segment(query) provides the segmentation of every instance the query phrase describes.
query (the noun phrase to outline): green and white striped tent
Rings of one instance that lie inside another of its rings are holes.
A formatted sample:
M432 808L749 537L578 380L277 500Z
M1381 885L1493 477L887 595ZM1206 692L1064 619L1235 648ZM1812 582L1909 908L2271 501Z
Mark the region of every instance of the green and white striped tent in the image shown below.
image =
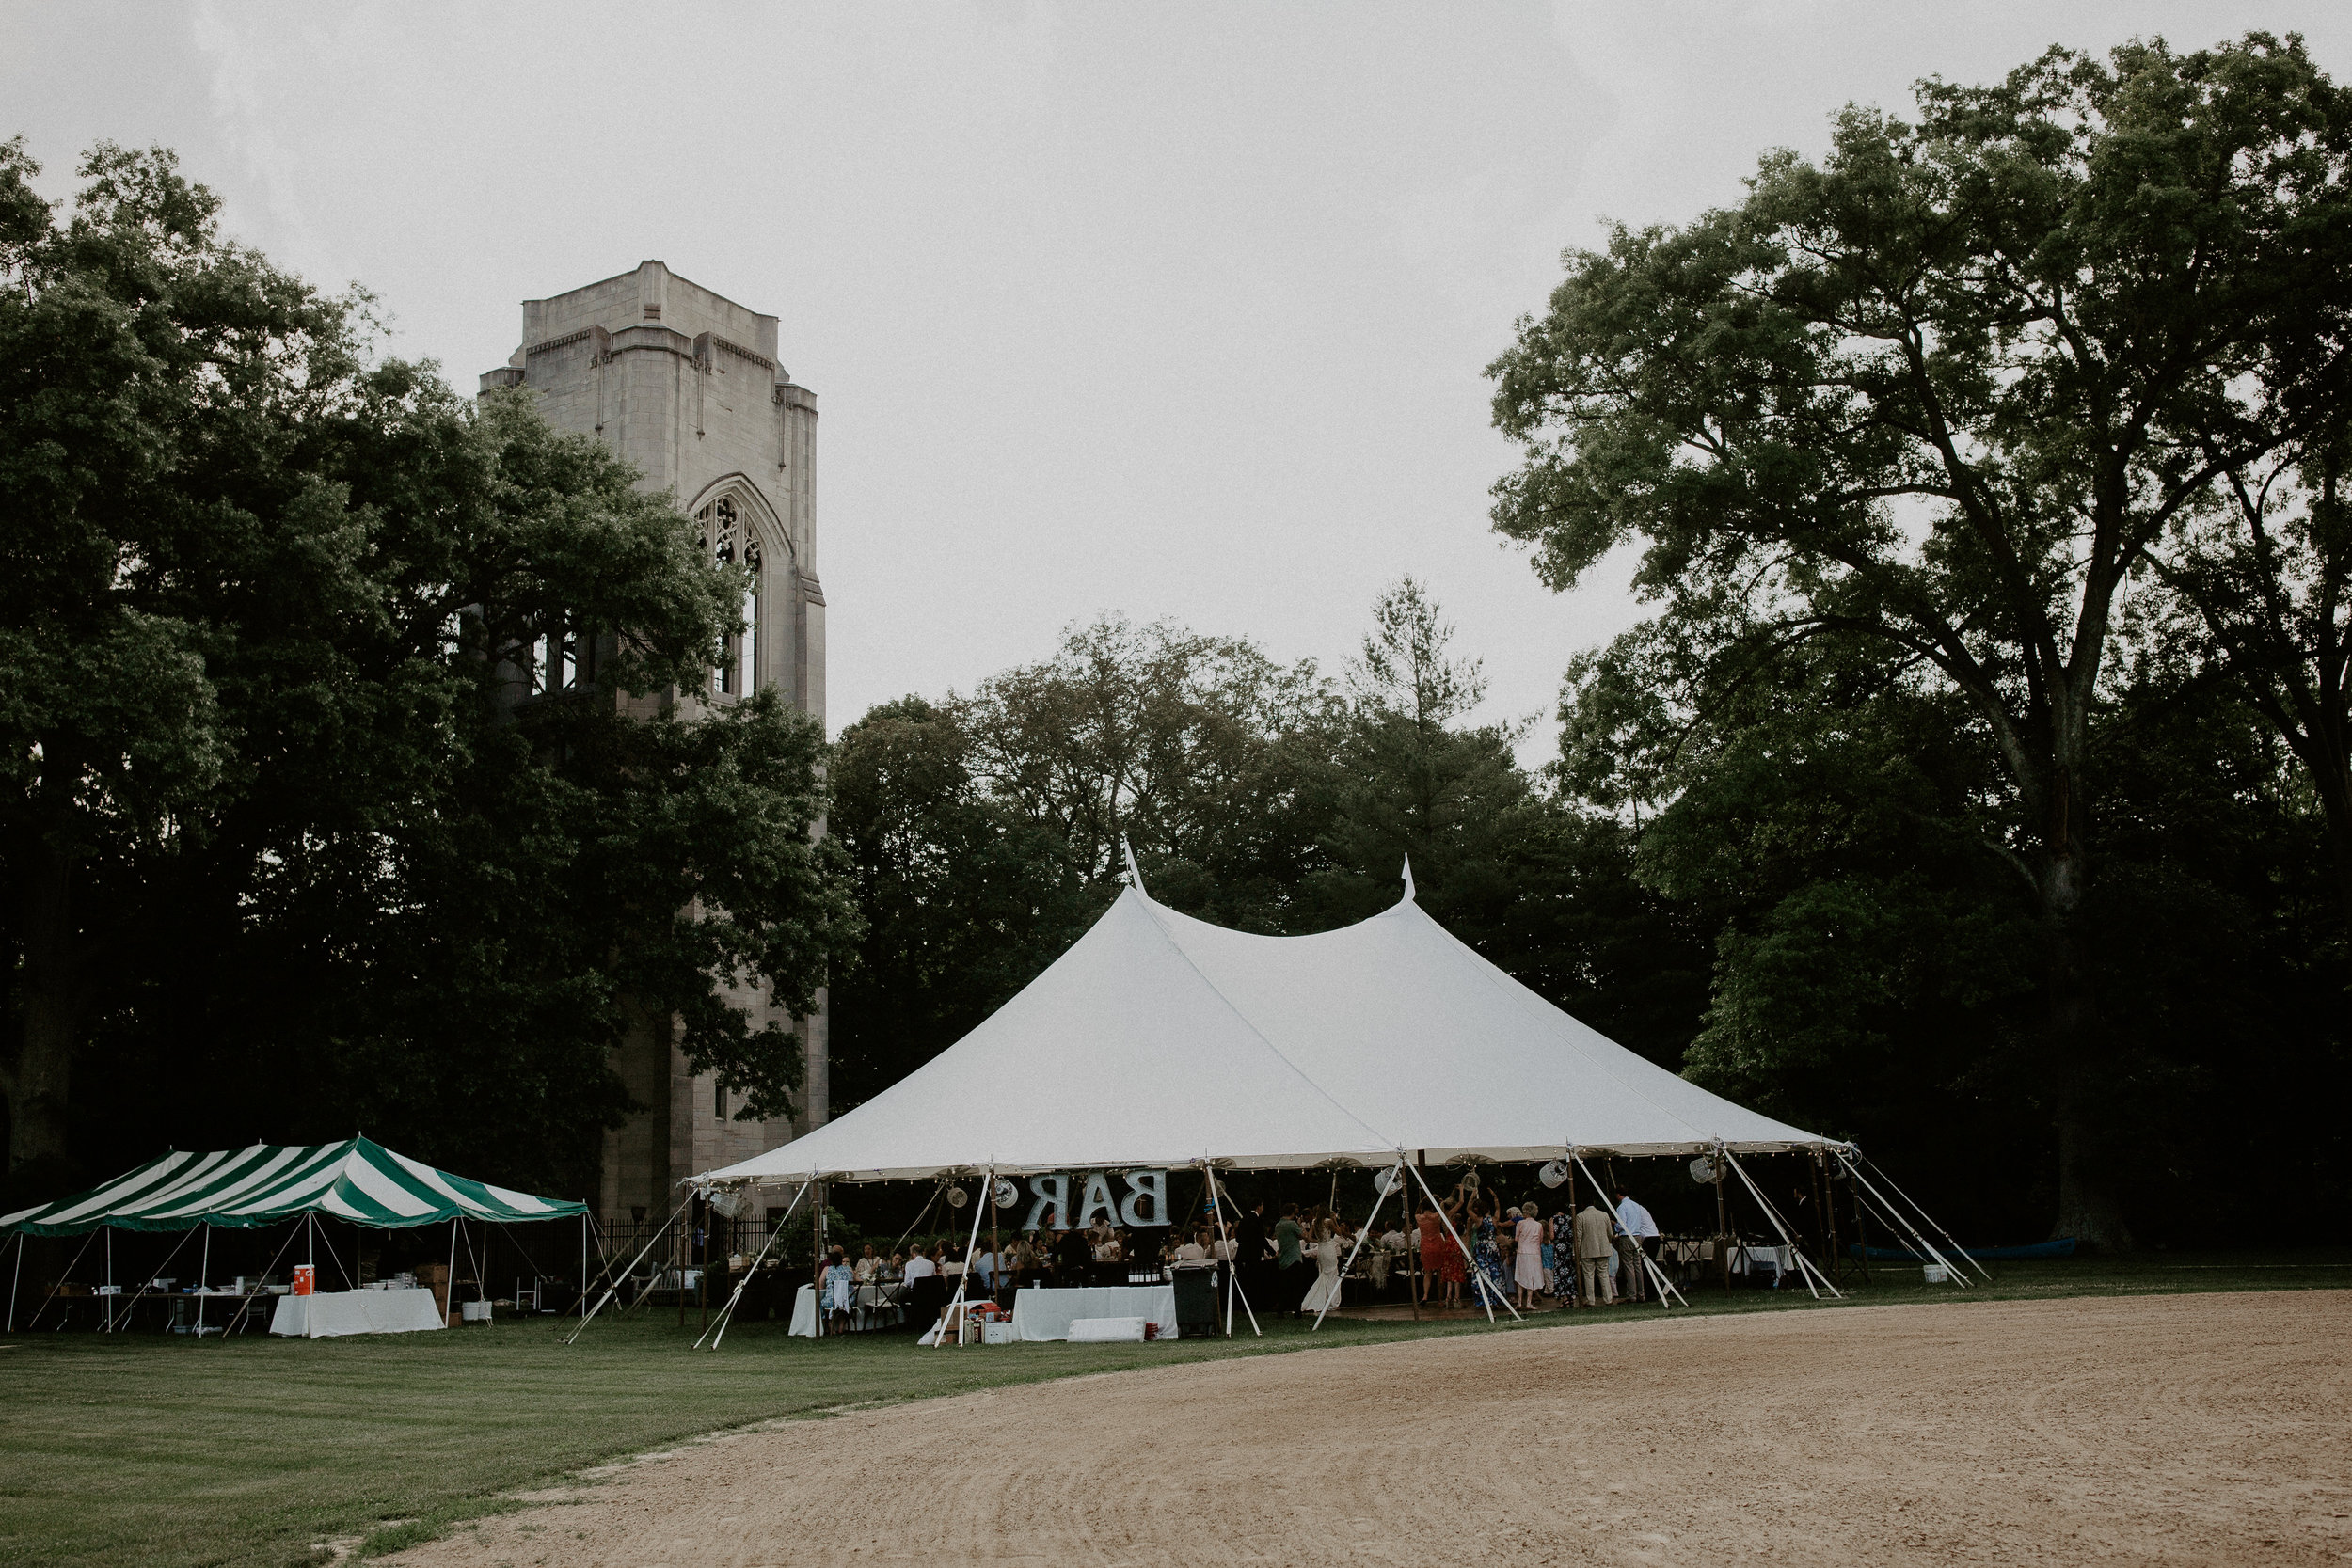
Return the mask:
M103 1226L140 1231L180 1231L203 1224L229 1228L259 1227L313 1212L376 1228L418 1227L458 1218L509 1224L579 1216L586 1205L528 1195L442 1172L360 1137L324 1146L252 1146L240 1150L167 1153L106 1183L53 1203L0 1216L0 1234L80 1235Z

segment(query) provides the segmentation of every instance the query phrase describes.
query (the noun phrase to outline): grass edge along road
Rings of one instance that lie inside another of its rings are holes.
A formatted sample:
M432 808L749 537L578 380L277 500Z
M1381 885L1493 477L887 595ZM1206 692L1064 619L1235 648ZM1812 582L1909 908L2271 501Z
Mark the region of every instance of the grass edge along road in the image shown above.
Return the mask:
M396 1550L518 1504L514 1495L580 1481L584 1472L721 1432L872 1405L1147 1366L1513 1330L1516 1324L1330 1322L1313 1338L1284 1319L1265 1336L1141 1345L1038 1345L923 1352L903 1333L816 1342L787 1339L780 1323L739 1323L719 1354L692 1353L693 1318L681 1335L673 1310L593 1325L575 1347L562 1345L557 1319L530 1320L427 1335L310 1341L23 1334L0 1344L0 1562L96 1568L313 1563L320 1541L348 1543L360 1557ZM1875 1282L1852 1290L1849 1305L2352 1287L2352 1251L2166 1256L1993 1265L1995 1282L1966 1292L1922 1284L1917 1268L1874 1265ZM1802 1290L1694 1292L1692 1315L1815 1309ZM1528 1326L1579 1327L1625 1320L1653 1307L1534 1316Z

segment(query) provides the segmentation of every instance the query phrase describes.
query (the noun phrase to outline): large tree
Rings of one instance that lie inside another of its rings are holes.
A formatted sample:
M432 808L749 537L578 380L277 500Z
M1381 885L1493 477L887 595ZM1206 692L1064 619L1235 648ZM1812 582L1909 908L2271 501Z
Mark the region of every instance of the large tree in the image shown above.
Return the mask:
M1710 678L1811 637L1864 638L1949 685L1987 728L2022 811L1996 846L2030 885L2039 913L2061 1230L2116 1243L2127 1234L2088 1135L2101 1078L2101 1019L2089 959L2096 847L2091 731L2121 596L2183 518L2213 498L2222 478L2304 436L2342 358L2313 336L2352 289L2345 175L2352 110L2296 40L2252 34L2237 44L2180 55L2156 40L2120 47L2105 62L2057 49L1990 87L1923 83L1914 121L1857 107L1839 115L1828 157L1766 156L1742 203L1683 227L1613 230L1605 251L1570 253L1566 278L1494 368L1498 426L1528 448L1525 465L1497 486L1496 527L1534 546L1540 574L1563 589L1621 540L1645 541L1639 580L1698 647Z
M2152 608L2151 619L2169 654L2224 673L2280 735L2298 761L2326 822L2347 966L2352 964L2352 495L2347 495L2347 465L2352 463L2352 409L2339 405L2336 419L2250 466L2231 468L2217 502L2184 519L2173 546L2157 563L2183 613L2168 617L2161 603ZM2352 310L2349 298L2337 302L2340 310Z
M1073 942L1117 893L1128 841L1154 898L1206 918L1258 930L1282 929L1295 916L1306 875L1325 863L1316 838L1326 819L1336 696L1310 664L1280 667L1248 642L1109 617L1070 629L1053 657L988 677L969 696L911 697L876 707L841 734L834 774L837 804L830 825L850 855L867 932L857 971L834 990L835 1091L850 1104L888 1085L974 1026Z
M217 232L215 198L162 153L97 149L63 221L33 193L21 143L0 152L0 865L11 1030L0 1052L12 1169L26 1185L63 1180L75 1126L188 1141L346 1133L356 1122L520 1176L562 1166L626 1105L602 1053L633 1014L681 1018L688 1054L769 1114L785 1106L799 1057L788 1031L751 1025L744 993L765 990L803 1014L853 919L820 841L819 736L768 698L706 721L624 720L613 696L696 687L741 594L674 505L593 440L555 434L518 395L475 406L422 368L372 359L364 300L326 298Z

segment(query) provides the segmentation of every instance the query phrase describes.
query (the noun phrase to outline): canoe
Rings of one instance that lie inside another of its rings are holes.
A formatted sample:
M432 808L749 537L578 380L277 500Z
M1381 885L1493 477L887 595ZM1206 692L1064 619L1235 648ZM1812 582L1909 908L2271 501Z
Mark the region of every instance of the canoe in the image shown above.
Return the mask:
M1979 1260L2026 1260L2061 1259L2073 1256L2077 1249L2077 1239L2068 1237L2042 1243L2010 1246L1972 1247L1963 1249L1965 1258ZM1849 1247L1849 1255L1873 1261L1908 1261L1926 1262L1931 1260L1909 1248L1863 1247L1857 1244Z

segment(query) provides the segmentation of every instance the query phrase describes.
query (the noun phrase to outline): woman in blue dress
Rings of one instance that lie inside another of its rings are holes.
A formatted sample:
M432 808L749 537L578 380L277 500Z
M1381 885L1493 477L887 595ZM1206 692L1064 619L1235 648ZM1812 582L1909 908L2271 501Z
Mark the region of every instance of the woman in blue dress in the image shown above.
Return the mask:
M1509 1286L1497 1241L1496 1207L1500 1200L1488 1196L1479 1215L1475 1235L1476 1261L1475 1273L1479 1290L1486 1300L1496 1305L1508 1305Z

